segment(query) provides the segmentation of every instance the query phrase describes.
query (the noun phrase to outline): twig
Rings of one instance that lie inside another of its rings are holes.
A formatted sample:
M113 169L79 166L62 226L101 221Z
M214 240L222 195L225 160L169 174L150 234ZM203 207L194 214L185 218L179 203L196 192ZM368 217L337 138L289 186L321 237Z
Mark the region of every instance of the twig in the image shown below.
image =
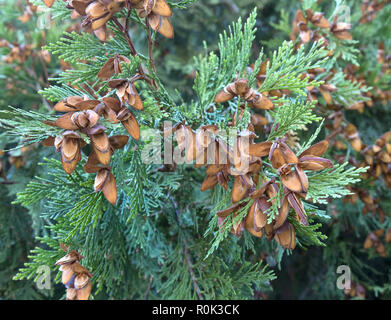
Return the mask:
M113 17L112 18L113 22L114 22L124 35L125 39L127 42L131 52L132 56L137 56L138 54L132 41L126 28L126 21L125 23L125 27L119 22L117 18ZM152 79L147 78L147 75L144 70L141 64L139 64L138 67L139 74L143 76L146 82L155 87L155 89L158 89L156 82Z
M150 291L154 278L153 274L150 278L148 286L144 296L144 300L147 300L148 295Z
M340 127L338 128L329 134L329 135L324 139L329 141L335 138L335 136L342 132L342 127Z
M10 181L6 180L8 181L4 181L0 182L0 184L7 185L11 185L16 183L17 182Z
M145 21L147 28L148 44L148 48L149 56L151 67L156 74L156 69L153 56L153 44L151 36L151 32L149 23L148 19L148 15L145 19Z
M202 295L196 279L194 271L192 266L193 266L189 252L186 240L184 234L182 237L182 241L184 248L184 252L189 271L193 284L194 289L197 295L200 300L204 300ZM172 200L176 215L178 224L180 228L182 228L178 206L175 200L172 197Z

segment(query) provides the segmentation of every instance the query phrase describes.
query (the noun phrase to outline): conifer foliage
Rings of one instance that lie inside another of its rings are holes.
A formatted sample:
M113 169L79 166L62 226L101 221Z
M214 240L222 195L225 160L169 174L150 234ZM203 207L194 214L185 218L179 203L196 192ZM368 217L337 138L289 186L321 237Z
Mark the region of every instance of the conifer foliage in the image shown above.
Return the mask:
M353 242L346 241L346 247L333 251L343 224L339 219L353 220L346 224L359 234L366 229L364 250L372 250L385 259L387 255L386 243L391 242L389 217L357 227L357 213L346 210L338 217L335 206L361 199L367 212L377 212L381 206L365 189L374 182L390 187L391 144L389 131L366 145L348 112L363 112L378 100L388 104L389 57L385 54L386 44L380 43L376 59L382 68L362 68L353 25L339 20L340 0L331 6L319 1L299 1L291 20L282 12L280 25L272 24L278 44L266 38L261 50L256 42L260 12L256 7L240 17L218 36L211 50L205 42L203 52L185 62L191 67L192 90L186 89L186 81L176 87L170 83L170 69L180 57L168 49L176 43L176 19L197 7L197 0L168 1L164 0L31 0L29 7L51 14L53 21L67 19L68 29L43 47L45 57L51 54L62 63L45 87L37 88L46 110L8 106L0 109L2 136L12 139L14 150L34 146L43 157L33 161L40 166L13 203L25 207L35 222L37 247L30 251L29 259L13 279L36 281L41 266L50 266L57 283L63 282L67 290L40 292L44 296L73 300L100 299L252 299L274 294L285 280L283 275L297 260L322 262L330 256L329 265L347 264L353 266L354 290L346 291L346 295L362 297L365 290L359 280L362 270L353 255L343 254ZM364 1L357 18L360 25L377 22L375 13L390 12L390 5L384 1ZM390 290L369 280L367 287L377 293ZM324 276L311 275L314 287ZM324 252L324 256L304 254L311 250ZM19 58L26 59L20 50L12 50Z

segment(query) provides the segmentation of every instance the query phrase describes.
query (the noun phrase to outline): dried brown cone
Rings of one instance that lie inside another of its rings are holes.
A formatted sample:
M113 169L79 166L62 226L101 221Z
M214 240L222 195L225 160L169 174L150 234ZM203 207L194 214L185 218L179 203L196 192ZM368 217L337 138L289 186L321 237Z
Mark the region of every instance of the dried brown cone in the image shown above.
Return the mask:
M344 134L345 136L348 140L353 148L356 152L360 152L362 150L363 146L359 133L357 129L353 124L350 123L346 126Z
M95 192L102 192L107 200L115 206L117 199L117 189L114 175L112 173L110 167L101 164L95 151L93 151L89 156L88 160L84 167L85 172L90 173L96 173L94 188ZM128 137L123 135L118 136L114 136L109 138L109 155L112 155L116 149L122 149L126 145L128 141Z
M272 222L268 223L268 212L273 202L269 200L274 198L278 191L278 185L272 180L264 183L259 189L252 192L248 201L237 203L226 209L217 212L218 220L220 228L223 227L228 216L233 215L234 220L237 217L241 209L251 203L246 216L242 221L235 224L230 232L237 236L241 236L242 232L246 230L253 235L260 238L266 235L267 239L277 241L283 248L293 250L296 244L296 239L294 227L287 220L289 209L288 202L282 204L279 214Z
M92 149L95 153L99 162L104 165L109 165L111 156L110 151L110 147L109 138L105 131L106 129L102 124L98 124L91 128L88 128L85 132L89 137L91 141L91 145Z
M360 19L360 24L368 23L376 18L378 12L383 8L386 3L386 0L381 0L383 1L377 0L367 0L362 2L361 9L362 16Z
M61 153L61 162L64 170L67 174L71 174L75 169L77 165L81 159L81 148L85 146L86 144L79 134L74 131L68 130L63 133L61 137L49 137L43 141L43 146L55 146L57 151Z
M172 15L172 12L170 7L165 0L130 0L132 7L136 8L138 15L142 18L146 18L148 22L152 29L158 32L167 38L174 38L174 30L169 20Z
M206 171L207 176L203 182L200 190L205 191L210 189L219 184L226 190L227 190L227 186L229 178L228 177L228 165L222 165L210 164Z
M81 25L85 27L90 27L97 37L102 41L106 41L106 23L112 18L114 14L122 10L126 4L126 0L69 0L67 3L67 8L72 9L71 18L85 17ZM54 4L54 0L43 0L46 6L50 7Z
M274 240L276 241L285 249L293 250L296 246L296 237L295 230L293 226L290 222L286 221L280 228L275 231Z
M330 168L333 166L331 160L319 157L324 154L328 146L328 142L324 140L316 144L304 151L297 157L291 149L281 140L275 141L270 149L269 158L280 176L281 180L285 187L294 192L301 193L305 193L308 188L308 178L304 171L305 170L318 171L326 168Z
M324 13L320 12L316 12L314 13L312 9L308 9L305 11L309 21L317 27L326 29L330 27L330 22L324 17Z
M257 190L252 192L249 196L254 200L245 218L245 227L248 232L257 237L263 237L262 229L268 225L268 212L273 202L268 201L276 194L276 187L278 191L278 186L274 183L274 179L266 182Z
M362 151L365 161L362 165L363 166L369 165L370 167L365 176L365 178L374 177L379 178L383 173L386 185L389 186L391 171L391 145L390 141L391 133L389 130L376 140L375 145L365 147Z
M185 150L185 158L187 162L197 160L198 164L197 166L204 165L208 162L205 159L205 150L212 141L213 140L208 139L209 136L202 133L197 136L195 132L188 126L183 123L179 123L169 128L165 128L163 132L163 136L167 137L172 134L175 134L175 138L177 142L179 150L181 153ZM197 154L200 157L197 159Z
M134 139L139 140L140 138L140 128L138 122L136 118L127 107L122 104L119 100L112 97L107 97L102 99L105 107L102 107L102 112L110 113L110 118L114 118L113 120L116 122L121 122L122 124L128 132ZM110 112L115 112L113 114Z
M267 119L264 117L256 113L253 113L251 116L251 123L254 127L256 130L261 131L265 128L263 127L269 123Z
M118 97L122 102L123 103L128 102L130 106L131 106L137 110L143 110L143 104L141 99L137 91L133 82L126 79L116 79L108 82L109 87L112 88L116 89L116 93Z
M335 17L330 27L330 30L333 35L337 38L341 40L352 40L352 37L350 33L348 32L351 30L352 26L351 24L343 22L338 22L338 16L335 16Z
M385 232L384 231L383 229L379 229L370 233L367 237L364 243L364 249L374 248L377 253L382 257L386 257L386 250L384 245L379 238L383 236Z
M62 282L65 286L67 288L66 297L67 300L88 300L90 295L92 286L90 278L92 277L92 275L87 268L83 267L79 262L83 257L79 253L75 251L71 251L65 256L57 261L55 264L56 265L60 266L60 270L62 273Z
M97 76L103 80L107 80L111 78L114 74L119 75L122 71L121 64L122 62L126 63L130 63L130 60L126 57L122 55L115 54L114 57L108 59L104 65L102 67L99 72Z
M232 99L236 96L238 96L247 102L248 102L249 106L259 109L266 110L270 110L274 106L272 102L269 98L253 89L250 88L248 84L248 80L243 78L235 81L229 84L222 90L218 93L215 99L215 103L221 103L226 102Z
M91 141L91 146L96 157L99 162L104 165L109 165L111 156L109 139L105 131L105 127L98 122L102 115L108 120L115 123L122 122L127 127L127 122L135 121L137 130L130 131L135 138L139 138L139 128L137 122L134 117L130 119L131 116L126 116L121 109L121 102L116 99L108 97L101 99L104 101L92 100L77 96L73 96L65 99L54 106L55 110L61 112L67 112L52 123L46 123L68 130L64 133L62 138L57 138L51 137L45 140L43 144L47 146L51 146L55 145L58 151L61 151L64 170L68 173L72 173L81 158L80 149L86 145L78 133L73 130L78 130L87 135ZM122 111L118 117L117 111Z
M54 0L43 0L44 4L48 7L52 7L53 3L54 5Z
M295 19L292 23L292 31L291 38L294 42L296 39L295 35L298 34L300 39L302 43L307 43L310 41L311 37L311 31L308 26L308 22L307 19L304 14L301 10L297 10Z
M100 104L100 100L91 100L84 97L75 96L71 96L61 101L54 106L54 110L61 112L65 112L65 114L58 118L53 124L53 125L66 130L81 130L95 126L98 122L100 117L94 110L95 107Z
M90 25L96 36L102 41L106 41L106 24L114 15L116 13L122 10L126 4L126 0L100 0L98 1L94 1L88 4L88 5L85 9L86 18L85 18L81 26L86 26ZM84 13L83 11L79 13Z

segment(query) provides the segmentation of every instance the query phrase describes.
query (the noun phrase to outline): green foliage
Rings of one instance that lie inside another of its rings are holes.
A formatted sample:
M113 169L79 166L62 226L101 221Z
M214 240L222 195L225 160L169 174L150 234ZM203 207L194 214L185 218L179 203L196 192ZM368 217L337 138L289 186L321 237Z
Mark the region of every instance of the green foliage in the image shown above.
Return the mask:
M285 41L273 54L271 61L266 74L266 78L259 90L261 92L273 90L289 90L300 95L304 96L306 95L305 88L309 86L318 86L322 83L318 81L308 81L308 78L300 79L300 76L308 70L315 68L321 68L327 61L327 51L322 47L322 41L315 42L308 51L304 46L300 47L297 53L294 49L294 43Z
M251 45L255 38L256 11L254 10L244 25L241 18L229 28L229 33L224 32L220 37L219 42L219 57L212 51L207 57L199 57L195 64L199 66L194 85L194 89L198 97L200 108L204 112L208 109L213 102L216 95L225 85L233 81L237 74L242 75L248 67L251 54Z
M291 100L287 103L282 106L277 108L275 111L271 111L271 115L274 117L275 123L272 128L271 133L268 138L268 140L273 140L276 138L283 137L287 132L291 131L296 131L301 129L305 127L305 125L309 124L315 121L319 121L321 118L317 116L313 113L313 109L315 104L314 102L305 101L301 99L297 99L295 102Z
M342 105L347 107L355 104L361 102L367 101L370 99L362 96L363 93L368 92L371 88L366 87L362 87L359 83L347 80L342 72L336 73L330 83L334 84L338 88L337 91L332 94L333 100Z
M360 181L360 174L367 171L367 168L355 168L353 167L346 169L347 163L341 165L335 165L334 168L326 169L318 173L313 174L308 177L310 187L308 188L307 198L316 203L327 203L326 198L340 198L351 193L345 187Z
M44 124L43 121L52 121L56 118L32 111L28 111L11 107L0 110L0 127L6 131L8 136L17 141L19 147L41 141L48 137L60 133L59 129L55 127ZM28 127L24 124L29 123Z
M230 233L233 226L241 222L247 213L251 202L226 219L222 227L218 226L216 212L231 206L232 180L226 192L219 185L209 192L200 192L199 188L205 176L205 170L184 165L171 172L164 172L158 165L142 163L141 154L148 141L132 141L122 150L116 151L111 162L118 189L118 203L114 206L108 203L101 194L93 192L94 175L85 173L82 168L90 149L83 149L83 160L69 177L64 173L55 153L38 147L35 156L29 156L29 166L33 167L22 181L23 172L9 176L18 179L18 184L8 186L4 209L0 213L0 224L8 226L0 232L1 253L0 266L13 257L12 266L0 275L0 296L6 298L64 298L63 286L59 285L49 292L39 292L32 286L40 266L49 265L55 273L55 282L60 284L60 274L53 263L65 254L60 248L61 242L85 256L81 263L93 272L93 299L255 299L258 292L271 292L270 297L279 298L290 292L290 298L343 298L343 294L335 288L335 268L344 262L351 266L355 280L362 280L375 295L389 296L386 262L381 262L381 271L376 272L377 256L368 261L367 253L362 251L362 241L372 229L391 227L389 215L381 224L370 215L362 216L362 202L350 206L343 204L342 198L351 192L345 188L358 182L367 168L349 168L347 163L315 173L308 173L309 189L304 207L308 215L309 226L301 225L290 212L289 220L295 228L298 247L292 252L285 250L274 241L255 238L245 231L240 239ZM48 12L41 1L34 0L44 11L41 17L48 13L57 21L67 21L61 28L56 23L50 33L51 42L43 48L70 64L72 68L62 72L53 62L48 77L37 83L38 77L21 76L31 91L17 99L1 92L0 129L0 145L2 149L26 145L60 133L56 128L41 123L55 119L50 104L35 95L36 90L47 100L56 102L73 95L97 98L114 95L114 91L106 93L107 85L95 76L106 61L115 54L126 55L131 61L130 65L122 64L123 72L118 77L131 78L141 65L158 85L159 89L138 81L136 85L144 103L144 111L134 113L142 129L161 130L163 121L184 122L195 129L200 125L217 124L225 130L243 101L236 98L224 105L214 103L215 94L237 77L247 77L254 90L260 63L270 57L265 80L257 91L288 90L292 95L273 100L276 109L261 112L270 122L270 131L258 134L263 141L283 138L293 130L301 136L298 155L315 142L318 137L329 134L326 116L314 103L306 100L309 86L319 87L323 82L322 74L312 81L302 75L315 68L337 71L331 81L338 89L332 95L335 102L345 107L342 112L347 112L349 106L365 100L362 94L372 89L346 79L342 72L348 63L359 65L363 72L370 75L368 85L373 86L377 80L384 89L390 84L387 76L377 79L380 70L373 50L364 55L367 42L374 47L376 41L360 34L352 41L341 41L330 35L329 49L335 50L334 58L330 58L320 42L296 48L296 42L284 41L290 32L292 17L301 4L287 1L265 1L255 4L247 1L185 0L169 2L174 12L172 20L176 35L174 40L163 39L159 34L152 34L156 72L152 67L148 55L144 22L133 11L129 17L132 39L139 54L133 56L122 33L113 22L107 24L113 35L105 44L89 33L63 32L70 16L64 1L56 1L52 9ZM335 5L303 0L303 8L326 9L328 17L336 13L341 1ZM357 125L368 127L367 140L372 143L380 132L364 119L351 115ZM389 20L385 13L380 13L367 33L378 40L381 24ZM372 195L383 193L384 211L391 209L384 186L376 184L368 187ZM246 129L252 112L246 107L244 115L233 128L237 132ZM279 191L268 214L271 221L278 213L282 195ZM381 112L365 110L367 118L387 119L387 108ZM260 173L264 179L279 178L274 169L268 168ZM0 65L0 81L12 74L12 67ZM109 136L125 133L124 129L108 125ZM0 30L1 37L12 39L13 35L3 24ZM6 218L9 207L16 213L9 222ZM27 234L22 232L26 223L34 229ZM387 38L389 28L385 24L386 47L391 47ZM254 5L261 9L262 19L258 19ZM19 268L12 286L7 283ZM36 169L35 164L46 156L45 162ZM17 199L12 207L10 197L17 193ZM293 283L289 291L280 284ZM330 149L330 158L341 154ZM117 16L126 19L126 12L119 12ZM13 234L9 230L14 224L17 231ZM258 43L267 44L267 48L259 48ZM248 68L253 63L255 70L251 73ZM36 74L43 74L45 70L37 69ZM19 269L23 260L26 266ZM12 12L8 3L7 12Z

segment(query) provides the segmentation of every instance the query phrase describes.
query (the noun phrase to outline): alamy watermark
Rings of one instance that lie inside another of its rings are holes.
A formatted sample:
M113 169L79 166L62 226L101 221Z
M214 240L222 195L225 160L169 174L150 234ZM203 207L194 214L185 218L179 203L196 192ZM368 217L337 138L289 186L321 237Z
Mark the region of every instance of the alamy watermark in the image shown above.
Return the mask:
M46 265L43 265L38 267L36 272L39 275L36 281L37 288L41 290L50 290L51 288L51 272L50 267Z
M337 267L336 273L339 274L343 274L337 278L337 280L336 284L338 289L343 290L350 290L351 288L351 270L349 266L345 265L341 265Z

